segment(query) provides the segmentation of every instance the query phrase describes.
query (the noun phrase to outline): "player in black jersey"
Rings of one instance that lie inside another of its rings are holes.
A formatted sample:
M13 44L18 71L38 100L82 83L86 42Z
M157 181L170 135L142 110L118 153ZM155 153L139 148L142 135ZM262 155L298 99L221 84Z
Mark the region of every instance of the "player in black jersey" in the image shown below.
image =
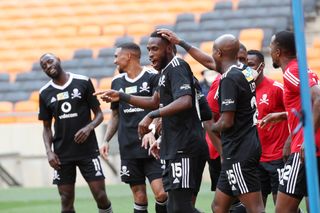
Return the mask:
M133 194L134 200L134 212L147 212L148 203L145 180L147 176L155 196L156 204L155 208L157 213L167 212L166 209L167 193L164 191L161 177L163 170L160 161L148 155L148 151L141 147L141 141L138 137L137 129L139 122L151 111L136 107L121 101L111 103L112 115L107 127L105 138L107 142L100 149L101 154L106 158L108 153L108 143L118 129L118 139L120 148L121 166L120 174L122 181L129 184ZM114 62L123 73L114 77L111 88L118 91L123 91L129 94L141 96L152 96L158 84L158 74L154 69L140 66L140 61L141 51L139 46L134 43L125 43L118 46L115 51L115 58Z
M160 157L166 161L166 167L163 176L163 181L165 189L168 193L168 202L167 206L168 212L197 212L192 204L193 189L195 188L195 172L201 147L205 143L199 143L200 140L204 140L204 135L202 131L201 123L198 116L195 104L195 92L191 70L188 64L183 60L174 56L172 44L162 37L157 32L153 32L150 37L147 47L149 52L149 57L153 67L160 72L160 76L158 85L159 89L155 92L153 96L148 98L129 95L125 93L113 90L101 93L103 100L112 102L120 100L144 108L154 109L140 122L138 130L141 136L150 131L148 127L154 118L162 117L162 141L160 145Z
M57 185L61 200L62 213L74 213L74 197L76 174L77 165L88 184L99 209L99 213L112 213L111 203L106 196L104 177L100 162L98 157L99 153L96 136L94 130L103 120L103 116L99 102L96 97L92 95L95 91L91 81L88 77L65 72L61 66L60 59L53 54L47 53L40 58L40 64L43 70L52 80L40 89L39 106L39 119L43 121L43 138L49 163L54 169L53 183ZM51 129L52 122L54 118L54 136ZM94 114L94 120L91 119L91 109Z

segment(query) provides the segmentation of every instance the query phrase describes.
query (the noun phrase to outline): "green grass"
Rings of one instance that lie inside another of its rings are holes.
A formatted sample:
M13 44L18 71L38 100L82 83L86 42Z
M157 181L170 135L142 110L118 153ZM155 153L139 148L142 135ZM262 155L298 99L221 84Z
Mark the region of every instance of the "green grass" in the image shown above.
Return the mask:
M18 188L0 189L0 213L54 213L60 212L60 205L59 196L56 187L48 187L46 188ZM124 184L120 184L118 185L107 185L107 192L109 197L112 202L114 213L131 213L132 211L133 203L130 190L128 186ZM96 206L88 187L76 187L76 196L75 207L77 213L86 213L97 212ZM210 190L210 185L207 183L203 183L197 201L197 208L204 212L208 213L211 212L210 207L214 195ZM149 212L154 213L154 201L151 190L148 188L149 200ZM274 212L274 207L270 195L269 197L266 210L267 213ZM305 204L303 201L301 205L305 213Z

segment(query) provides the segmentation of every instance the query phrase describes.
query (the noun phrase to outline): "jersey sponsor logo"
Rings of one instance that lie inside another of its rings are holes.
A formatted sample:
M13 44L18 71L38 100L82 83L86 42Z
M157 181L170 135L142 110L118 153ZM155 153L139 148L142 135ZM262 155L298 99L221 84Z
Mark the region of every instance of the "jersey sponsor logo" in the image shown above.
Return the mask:
M77 98L81 99L81 94L77 88L75 88L74 87L73 92L71 95L71 99Z
M162 86L165 87L165 76L164 75L160 77L159 80L158 86Z
M141 108L130 108L128 109L124 109L123 112L125 113L129 113L142 112L145 110Z
M244 74L244 75L247 81L249 82L253 80L254 80L254 74L253 69L252 69L249 67L246 68L246 69L241 72Z
M65 102L61 105L61 109L64 114L59 116L59 119L63 119L77 117L78 115L78 113L70 113L69 112L71 111L72 107L70 103L69 102ZM69 113L70 114L66 114L68 113Z
M67 90L66 92L64 92L57 94L57 100L59 101L69 99L69 94Z
M149 87L147 82L143 82L142 85L141 87L140 85L140 91L138 92L150 92L150 87Z
M187 90L191 89L190 85L188 84L182 84L184 85L180 86L180 90Z
M50 103L53 103L57 101L58 100L54 97L52 97Z
M136 93L137 93L137 86L133 86L129 87L126 87L125 89L125 93L129 94Z
M262 97L261 99L260 97L260 101L259 105L262 104L270 105L269 104L269 100L267 96L267 94L263 94Z
M120 172L120 176L128 176L129 177L130 176L129 172L130 172L127 168L127 166L122 166Z
M228 106L228 105L236 103L235 102L235 101L231 99L226 99L222 101L222 105Z

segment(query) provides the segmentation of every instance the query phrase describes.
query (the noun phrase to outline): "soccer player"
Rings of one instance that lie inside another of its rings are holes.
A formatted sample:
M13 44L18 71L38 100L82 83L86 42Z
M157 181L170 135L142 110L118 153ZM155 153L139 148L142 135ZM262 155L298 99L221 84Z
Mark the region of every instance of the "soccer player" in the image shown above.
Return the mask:
M118 129L118 138L120 150L121 164L121 168L120 175L123 182L129 184L134 198L134 213L147 212L148 203L145 180L147 176L155 196L156 204L155 208L157 213L167 212L166 209L167 193L164 191L161 177L163 170L160 161L148 155L148 150L141 147L141 141L138 137L137 129L139 122L151 111L135 107L125 102L121 101L111 103L112 114L110 121L107 126L106 135L106 142L100 149L102 156L107 159L108 149L108 143ZM154 70L140 65L141 49L136 43L125 43L118 46L115 51L115 57L114 62L122 73L114 77L111 88L118 91L123 91L129 94L140 96L152 96L158 84L158 73Z
M301 112L300 83L298 72L299 72L296 54L295 42L293 33L288 31L281 31L272 36L270 45L273 64L274 68L281 68L283 73L284 87L284 101L289 127L292 133L291 153L285 165L279 185L279 189L276 204L276 212L297 212L299 204L304 196L306 196L306 180L305 167L303 161L304 152L303 145L303 132L301 128L298 132L294 132L300 122L300 118L296 115ZM320 158L320 132L319 128L320 124L320 91L318 77L312 72L308 70L309 84L311 92L313 111L314 127L316 132L315 137L317 150L318 170L319 172ZM282 115L280 114L278 118L286 118L286 115ZM268 121L262 120L263 124Z
M47 53L40 57L40 64L43 70L52 80L40 89L39 105L40 109L39 115L39 119L43 121L43 138L47 156L50 166L54 168L54 172L53 183L57 185L61 200L61 213L74 213L74 200L76 173L76 167L78 167L88 184L99 209L99 213L112 213L111 203L106 196L104 177L99 158L98 159L99 151L96 136L94 130L103 120L103 116L99 102L96 97L92 95L94 92L94 88L90 79L84 76L66 72L62 69L60 59L51 53ZM51 129L53 117L54 119L54 136ZM95 115L92 121L91 117L91 109Z
M206 142L200 143L204 138L200 121L197 112L195 104L195 92L190 66L183 60L174 56L172 44L155 31L150 36L147 46L151 63L156 70L161 71L158 84L159 88L152 97L147 98L134 96L114 90L102 93L102 98L107 101L116 101L121 100L140 107L153 109L140 123L138 129L140 135L146 134L150 131L148 127L154 118L162 117L162 140L160 144L160 151L161 159L165 160L166 167L163 176L163 182L165 189L168 193L168 201L167 206L168 212L197 212L192 204L192 198L196 182L196 176L198 172L197 162L201 151L201 147Z
M284 165L284 162L282 158L284 144L289 135L288 124L286 120L284 120L268 127L262 129L258 124L258 133L262 149L259 168L259 174L261 182L261 188L264 204L265 206L268 195L272 192L274 204L276 201L276 197L278 189L280 177L281 177L281 171ZM283 100L283 85L264 76L264 56L260 51L254 50L249 50L247 53L248 66L254 69L258 72L258 76L255 81L256 85L256 94L258 113L258 120L260 120L270 113L281 112L285 111Z

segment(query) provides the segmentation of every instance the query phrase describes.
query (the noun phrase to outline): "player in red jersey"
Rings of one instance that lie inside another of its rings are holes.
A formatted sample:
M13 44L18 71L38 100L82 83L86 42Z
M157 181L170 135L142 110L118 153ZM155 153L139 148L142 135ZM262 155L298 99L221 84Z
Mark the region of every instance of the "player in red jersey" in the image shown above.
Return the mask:
M264 204L266 205L268 195L272 192L274 204L275 202L278 189L281 170L283 168L284 164L282 157L284 144L289 135L287 120L284 120L268 127L269 128L262 128L258 126L258 133L262 149L262 154L260 160L259 171L261 186ZM264 76L264 56L260 51L254 50L249 50L247 54L248 66L256 70L259 74L256 80L256 96L258 112L258 121L270 113L285 111L283 100L283 85Z
M284 101L289 127L292 133L291 153L285 165L279 185L279 188L276 205L276 212L297 212L302 198L307 195L306 186L306 177L303 160L304 153L303 144L304 141L302 129L296 130L300 123L300 120L298 115L301 111L300 88L299 72L298 67L294 37L294 33L287 31L282 31L277 33L272 37L270 45L271 51L271 55L273 62L273 66L278 69L280 66L283 72L284 86ZM319 172L320 142L320 132L319 128L320 124L320 89L317 75L308 70L309 84L311 91L314 125L316 133L317 158L318 162L318 170ZM261 122L262 125L273 120L285 119L286 115L281 113L274 117L268 117Z

